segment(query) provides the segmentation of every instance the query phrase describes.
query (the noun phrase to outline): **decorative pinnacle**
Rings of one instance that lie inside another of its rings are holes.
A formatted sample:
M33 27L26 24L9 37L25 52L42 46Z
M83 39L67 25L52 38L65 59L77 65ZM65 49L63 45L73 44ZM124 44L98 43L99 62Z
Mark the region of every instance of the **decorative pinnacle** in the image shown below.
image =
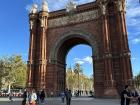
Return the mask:
M38 5L37 4L33 4L31 8L30 13L34 13L33 14L38 12Z
M42 0L42 11L48 12L48 4L46 0Z

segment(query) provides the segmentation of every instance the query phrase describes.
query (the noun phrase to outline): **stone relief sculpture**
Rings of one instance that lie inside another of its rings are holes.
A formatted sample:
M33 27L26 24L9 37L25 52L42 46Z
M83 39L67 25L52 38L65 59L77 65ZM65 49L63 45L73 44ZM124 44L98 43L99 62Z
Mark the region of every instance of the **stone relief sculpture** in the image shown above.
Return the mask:
M76 8L76 3L72 0L70 0L66 7L66 11L69 12L71 12L75 10Z
M67 25L72 23L76 23L83 22L96 19L96 17L97 19L99 15L98 14L98 10L93 10L95 11L90 11L86 12L73 15L74 16L70 18L69 16L64 17L60 18L52 19L48 21L48 26L49 28L61 26Z
M106 13L106 6L104 4L101 6L102 12L102 14L105 15Z
M40 20L40 24L43 29L45 26L45 21L44 17L42 17L38 20Z
M106 14L106 4L107 6L106 0L103 2L101 2L100 1L99 6L101 9L101 14L104 15Z
M30 28L32 31L33 25L33 20L30 20Z
M123 2L123 8L125 12L126 10L126 1Z
M118 0L117 3L117 5L118 11L122 11L123 9L122 5L122 1L120 0Z

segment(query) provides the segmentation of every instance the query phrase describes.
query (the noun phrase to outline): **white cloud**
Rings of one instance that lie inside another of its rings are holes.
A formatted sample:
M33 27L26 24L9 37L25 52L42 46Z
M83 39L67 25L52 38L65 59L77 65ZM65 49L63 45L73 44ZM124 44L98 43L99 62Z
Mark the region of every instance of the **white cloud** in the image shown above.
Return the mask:
M139 29L140 25L140 20L139 22L140 18L140 6L138 2L138 0L127 0L127 9L126 13L127 25L129 29L129 40L131 43L132 44L136 44L140 43L140 36L139 38L140 31L140 27Z
M92 57L88 56L83 58L79 59L81 58L76 58L74 59L74 63L78 63L82 65L86 63L91 64L92 64Z
M134 44L136 44L140 43L140 38L136 38L132 40L133 45Z
M136 58L134 57L130 58L133 60L136 60Z
M92 64L92 58L90 56L88 56L84 58L82 59L90 64Z
M134 7L132 7L128 8L127 12L127 16L128 18L140 16L140 6L136 7L138 6Z
M86 62L82 61L78 60L80 61L75 61L75 63L77 63L81 65L82 65Z

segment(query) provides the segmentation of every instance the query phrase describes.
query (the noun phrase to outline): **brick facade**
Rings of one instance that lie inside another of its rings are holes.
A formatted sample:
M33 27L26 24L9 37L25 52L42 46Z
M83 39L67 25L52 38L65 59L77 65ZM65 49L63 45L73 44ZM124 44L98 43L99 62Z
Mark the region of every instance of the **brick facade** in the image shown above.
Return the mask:
M90 46L93 50L93 56L94 80L94 88L96 97L118 97L120 91L125 84L131 83L132 77L132 72L130 58L130 52L128 44L126 25L125 18L125 13L124 0L122 0L120 5L119 1L113 0L107 0L107 3L101 0L97 0L94 2L78 6L76 10L72 14L68 14L65 9L63 10L52 12L48 12L40 11L39 13L29 14L30 22L32 22L32 26L30 29L30 46L29 50L28 71L28 78L27 85L32 88L39 89L45 88L48 95L52 92L56 95L61 91L65 89L66 83L65 84L66 62L66 56L69 50L73 47L78 44L86 44Z

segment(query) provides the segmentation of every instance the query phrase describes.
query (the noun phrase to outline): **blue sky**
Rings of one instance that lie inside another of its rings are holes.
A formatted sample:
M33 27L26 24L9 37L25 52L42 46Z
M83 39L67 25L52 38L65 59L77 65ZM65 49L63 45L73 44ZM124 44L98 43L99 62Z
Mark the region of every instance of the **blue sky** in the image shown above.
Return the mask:
M42 0L2 0L0 4L0 8L1 12L0 13L0 56L16 54L20 54L23 56L24 60L27 60L28 56L29 40L29 31L28 16L29 10L33 2L34 2L40 5L41 1ZM127 0L127 11L126 15L127 21L127 27L128 31L129 45L131 52L132 56L131 60L132 62L132 66L134 75L135 75L140 72L140 23L140 5L137 0ZM67 59L67 65L72 67L75 62L80 62L85 71L83 71L87 74L92 71L92 65L90 55L91 57L91 48L88 46L83 45L81 46L77 46L72 49L69 53ZM51 11L58 10L64 8L65 8L66 4L67 4L68 0L47 0L48 2L50 12ZM92 2L94 0L75 0L77 4L83 4L88 2ZM78 53L76 52L81 52L84 48L84 53Z

